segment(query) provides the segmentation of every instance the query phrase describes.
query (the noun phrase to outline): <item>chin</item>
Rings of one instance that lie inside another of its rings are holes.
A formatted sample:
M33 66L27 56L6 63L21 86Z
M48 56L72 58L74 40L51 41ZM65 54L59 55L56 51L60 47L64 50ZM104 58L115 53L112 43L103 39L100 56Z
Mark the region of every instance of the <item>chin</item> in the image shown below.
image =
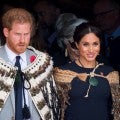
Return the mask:
M20 49L16 51L18 54L24 53L26 49Z
M88 58L89 63L90 62L95 61L95 58Z

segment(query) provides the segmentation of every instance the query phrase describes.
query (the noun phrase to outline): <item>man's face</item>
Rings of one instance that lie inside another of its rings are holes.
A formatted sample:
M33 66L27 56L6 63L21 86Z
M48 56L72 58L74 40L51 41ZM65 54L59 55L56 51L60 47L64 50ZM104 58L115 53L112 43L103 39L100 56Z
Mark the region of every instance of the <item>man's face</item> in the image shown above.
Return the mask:
M7 45L14 53L19 54L24 53L27 48L29 44L30 40L31 32L31 28L29 27L31 27L29 23L21 23L23 24L19 23L15 22L15 24L14 22L10 31L8 28L4 28L3 31L6 38L6 43Z

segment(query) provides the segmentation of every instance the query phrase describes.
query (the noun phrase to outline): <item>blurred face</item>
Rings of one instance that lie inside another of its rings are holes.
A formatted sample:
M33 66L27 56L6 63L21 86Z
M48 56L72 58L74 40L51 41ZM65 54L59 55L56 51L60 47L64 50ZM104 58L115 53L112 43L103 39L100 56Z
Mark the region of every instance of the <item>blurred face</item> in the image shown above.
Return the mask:
M82 38L78 44L76 44L77 47L79 51L80 55L80 60L85 62L87 63L91 62L95 62L96 60L97 55L99 54L100 48L100 40L94 33L90 33L88 34L87 34Z
M104 2L99 2L95 4L94 8L95 20L96 22L100 27L103 31L107 31L109 33L110 30L114 28L115 24L118 19L119 13L116 9L112 7L110 3L103 1Z
M12 28L10 31L8 28L4 28L4 29L3 31L6 38L6 43L10 50L11 49L14 53L18 54L22 54L21 53L25 52L25 50L26 50L28 46L30 41L31 31L30 27L31 27L29 23L22 23L24 24L18 23L13 23Z
M41 2L37 5L37 9L36 7L35 10L38 14L40 24L50 26L55 23L56 18L57 16L56 17L57 11L53 6L49 5L45 2Z

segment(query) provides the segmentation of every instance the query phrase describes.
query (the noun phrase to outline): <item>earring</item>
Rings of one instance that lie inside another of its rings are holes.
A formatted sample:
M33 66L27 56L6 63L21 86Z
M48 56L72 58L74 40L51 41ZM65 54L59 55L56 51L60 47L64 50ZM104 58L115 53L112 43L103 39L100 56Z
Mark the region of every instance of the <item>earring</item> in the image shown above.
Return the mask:
M69 56L68 55L68 51L66 47L65 52L65 57Z

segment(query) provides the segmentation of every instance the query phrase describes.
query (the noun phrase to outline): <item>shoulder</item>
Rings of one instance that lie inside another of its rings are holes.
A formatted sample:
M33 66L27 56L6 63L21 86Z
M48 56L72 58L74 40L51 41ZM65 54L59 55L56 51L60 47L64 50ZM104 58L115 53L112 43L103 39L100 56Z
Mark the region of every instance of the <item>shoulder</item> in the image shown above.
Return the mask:
M99 72L102 73L105 77L106 75L106 77L110 84L113 83L117 83L118 85L119 81L119 74L117 70L116 72L113 68L113 67L106 65L102 65L101 67L100 65Z
M74 63L76 62L71 62L69 63L68 63L64 65L59 67L55 67L53 71L54 75L56 81L60 82L64 82L68 83L72 81L72 79L78 76L78 74L75 70L75 68L74 68L76 64Z
M26 67L26 69L28 72L30 68L32 71L33 67L35 71L35 68L37 70L38 69L42 71L43 70L44 70L48 69L49 71L52 70L53 66L53 63L52 58L47 54L49 53L46 53L39 51L34 48L30 46L29 46L27 50L27 55L28 53L31 60L32 58L30 57L34 57L30 64Z
M38 50L31 46L29 46L26 51L28 55L29 53L29 56L33 56L33 55L37 58L41 59L42 60L47 60L47 61L50 60L52 61L52 57L51 56L50 57L48 53L44 52L42 52ZM48 59L48 58L49 58L50 59Z
M77 66L75 62L76 61L72 61L71 63L71 61L67 63L66 64L59 67L59 69L68 70L73 70L74 72L74 70Z
M102 64L104 65L100 65L98 70L99 72L104 74L104 76L106 76L110 73L116 70L112 69L114 68L108 65Z
M106 77L110 84L119 84L119 72L114 70L111 66L104 65L102 69L103 69L103 70L106 75Z
M4 47L5 46L0 46L0 50L2 50Z
M110 72L107 76L107 78L110 84L119 84L119 75L118 71L112 71L114 72Z
M4 51L5 50L4 46L0 46L0 53Z

